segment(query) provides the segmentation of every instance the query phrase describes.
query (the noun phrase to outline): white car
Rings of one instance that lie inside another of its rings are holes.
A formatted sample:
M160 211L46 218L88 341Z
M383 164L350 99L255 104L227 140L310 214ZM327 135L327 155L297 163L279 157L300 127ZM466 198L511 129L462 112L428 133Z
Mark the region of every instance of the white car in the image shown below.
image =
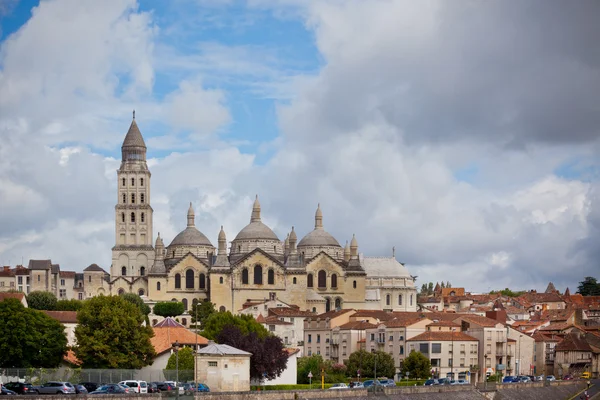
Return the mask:
M147 394L148 392L148 386L146 381L129 380L125 380L118 383L120 385L125 385L131 388L132 391L136 393Z
M556 381L556 380L555 376L551 375L547 375L549 376L546 376L546 380L549 381Z
M328 389L331 390L336 390L347 389L349 388L347 384L345 383L337 383L335 384Z

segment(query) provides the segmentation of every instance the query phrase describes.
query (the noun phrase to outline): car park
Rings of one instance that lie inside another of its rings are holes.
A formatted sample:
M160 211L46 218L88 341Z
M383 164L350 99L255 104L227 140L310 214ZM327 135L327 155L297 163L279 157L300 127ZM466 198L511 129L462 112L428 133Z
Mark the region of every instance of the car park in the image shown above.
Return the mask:
M349 388L347 384L345 383L337 383L333 385L328 389L331 390L338 390L347 389Z
M110 394L124 394L126 393L125 389L121 386L117 384L106 384L108 385L103 385L99 387L94 391L89 394L91 394L95 395Z
M125 385L131 388L134 393L139 393L144 394L148 393L147 383L146 381L130 380L127 380L119 382L120 385Z
M67 382L54 381L50 381L40 386L35 389L41 394L75 394L76 392L74 387L71 383Z
M158 388L156 383L152 382L150 383L148 383L148 393L160 393L160 390Z
M31 394L38 394L38 392L36 388L30 383L18 382L9 382L3 385L9 390L13 391L18 394L22 395Z
M170 383L171 382L155 382L157 386L157 387L161 392L168 391L174 391L175 389L175 385Z

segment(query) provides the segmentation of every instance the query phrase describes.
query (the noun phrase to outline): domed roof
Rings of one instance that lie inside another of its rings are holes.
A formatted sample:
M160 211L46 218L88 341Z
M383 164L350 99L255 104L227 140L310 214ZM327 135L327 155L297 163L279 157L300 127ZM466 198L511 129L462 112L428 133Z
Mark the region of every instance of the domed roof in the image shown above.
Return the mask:
M251 219L251 222L240 231L235 238L234 241L239 240L249 240L260 239L275 240L279 241L279 238L277 236L268 226L261 222L260 211L260 204L257 196L254 203Z
M302 240L298 243L298 247L317 246L332 246L341 247L338 241L330 234L324 230L322 222L323 217L321 209L319 204L315 214L315 226L314 230L310 232L302 238Z
M196 228L194 222L195 216L193 208L191 202L187 215L187 227L174 238L168 247L175 246L207 246L214 247L208 238L201 232Z

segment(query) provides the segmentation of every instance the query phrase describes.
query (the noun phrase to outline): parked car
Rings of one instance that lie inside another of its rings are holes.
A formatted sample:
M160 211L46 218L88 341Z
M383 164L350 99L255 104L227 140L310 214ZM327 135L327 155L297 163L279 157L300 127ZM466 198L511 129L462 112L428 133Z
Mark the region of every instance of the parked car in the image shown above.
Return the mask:
M438 384L441 385L449 385L451 381L449 378L441 378L439 379L438 380Z
M535 376L535 381L544 381L544 375L540 375L536 377Z
M117 384L110 384L106 385L103 385L99 387L94 391L90 393L95 395L98 394L124 394L126 393L125 389L121 386Z
M175 385L168 382L156 382L156 384L158 388L161 392L166 391L171 391L175 390Z
M148 393L147 381L130 380L120 381L119 383L127 386L131 388L135 393L139 393L143 394Z
M362 382L350 382L349 387L354 389L355 388L364 388L364 386Z
M79 385L81 385L85 387L89 394L90 393L94 391L99 387L101 386L100 384L93 382L80 382Z
M134 391L134 389L124 384L118 383L117 385L121 387L127 394L135 392Z
M198 386L197 389L198 392L210 392L210 388L206 385L202 383L198 383L197 386Z
M425 381L424 386L429 386L438 385L440 384L438 379L429 379Z
M44 384L38 387L37 390L40 394L75 394L76 392L74 387L70 382L51 381Z
M564 376L563 379L564 380L572 380L574 379L572 375L570 374L568 374Z
M556 381L556 380L555 376L551 375L547 375L549 376L546 376L546 380L549 381Z
M519 383L527 383L531 382L531 378L530 380L529 376L518 376L517 378Z
M582 379L591 379L591 372L587 371L586 371L582 373L581 376Z
M29 394L38 394L38 392L36 388L30 383L16 382L9 382L3 385L9 390L13 391L18 394L24 395Z
M363 384L364 388L368 388L372 386L380 386L381 384L379 380L367 380L363 382Z
M467 385L470 383L468 382L464 379L460 379L456 381L456 384L459 385Z
M76 384L72 386L75 388L76 394L88 394L88 391L86 387L80 384Z
M157 384L153 382L149 383L148 384L148 393L160 393L160 391L158 388Z
M391 387L395 387L396 385L395 381L392 379L381 379L380 382L382 386Z
M0 389L0 395L17 395L17 393L11 390L4 387L4 384Z
M513 376L505 376L502 381L502 383L513 383L518 382L518 381L517 377Z
M347 384L345 383L337 383L333 385L328 389L331 390L338 390L347 389L349 388Z

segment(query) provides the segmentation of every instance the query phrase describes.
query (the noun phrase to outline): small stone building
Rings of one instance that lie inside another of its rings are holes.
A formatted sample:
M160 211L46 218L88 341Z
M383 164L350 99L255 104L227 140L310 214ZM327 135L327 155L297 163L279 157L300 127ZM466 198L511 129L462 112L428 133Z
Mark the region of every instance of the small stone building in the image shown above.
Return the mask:
M243 391L250 391L250 361L251 353L238 349L228 345L217 344L210 340L208 345L198 351L196 378L198 382L206 384L212 392Z

